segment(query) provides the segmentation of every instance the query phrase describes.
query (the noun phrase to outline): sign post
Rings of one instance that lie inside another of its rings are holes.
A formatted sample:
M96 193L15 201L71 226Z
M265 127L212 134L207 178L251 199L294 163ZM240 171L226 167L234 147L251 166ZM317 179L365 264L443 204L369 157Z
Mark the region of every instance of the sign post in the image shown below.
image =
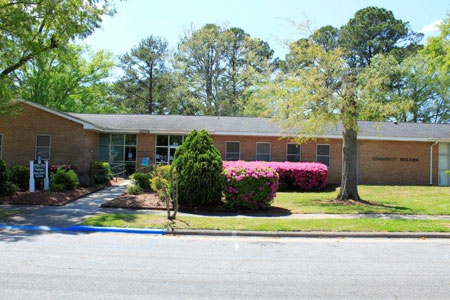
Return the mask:
M44 190L47 191L49 190L49 176L48 163L49 163L47 159L45 162L45 171L44 186Z
M30 193L34 193L35 192L35 188L34 171L34 161L32 160L30 160L30 172L29 187L29 191Z

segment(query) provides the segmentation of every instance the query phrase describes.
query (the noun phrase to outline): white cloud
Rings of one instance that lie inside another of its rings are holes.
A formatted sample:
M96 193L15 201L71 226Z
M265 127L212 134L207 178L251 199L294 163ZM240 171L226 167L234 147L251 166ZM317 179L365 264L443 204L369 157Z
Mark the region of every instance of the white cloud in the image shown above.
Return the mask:
M421 28L421 33L426 34L435 32L439 31L439 27L438 27L442 22L442 20L437 20L429 24L423 26L422 30Z

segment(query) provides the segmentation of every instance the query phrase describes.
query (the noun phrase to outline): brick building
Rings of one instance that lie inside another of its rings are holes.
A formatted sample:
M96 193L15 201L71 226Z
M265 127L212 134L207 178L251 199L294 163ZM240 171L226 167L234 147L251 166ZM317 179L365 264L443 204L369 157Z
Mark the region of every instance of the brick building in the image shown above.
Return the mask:
M297 145L286 138L281 138L279 128L268 119L243 117L186 116L164 115L83 114L59 112L38 104L22 101L17 104L20 108L20 113L0 118L0 157L6 161L8 166L20 164L28 165L29 160L39 157L49 159L51 164L71 164L75 165L81 178L89 175L91 162L98 160L110 162L115 173L129 173L153 163L170 163L177 147L182 144L185 136L193 129L206 129L211 135L224 160L319 161L329 166L329 183L339 183L341 170L342 150L341 128L336 128L313 142ZM450 169L450 124L428 124L359 122L360 130L358 140L358 176L360 184L373 184L450 185L450 177L444 172Z

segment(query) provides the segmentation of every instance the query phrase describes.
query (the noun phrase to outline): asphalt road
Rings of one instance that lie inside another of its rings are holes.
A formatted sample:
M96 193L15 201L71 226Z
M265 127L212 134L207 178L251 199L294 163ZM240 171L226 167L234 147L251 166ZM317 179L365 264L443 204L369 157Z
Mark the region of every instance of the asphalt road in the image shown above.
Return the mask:
M30 232L24 233L0 232L0 299L219 299L312 299L450 299L450 240L364 239L287 239L219 237L179 237L97 233L77 235L54 233Z

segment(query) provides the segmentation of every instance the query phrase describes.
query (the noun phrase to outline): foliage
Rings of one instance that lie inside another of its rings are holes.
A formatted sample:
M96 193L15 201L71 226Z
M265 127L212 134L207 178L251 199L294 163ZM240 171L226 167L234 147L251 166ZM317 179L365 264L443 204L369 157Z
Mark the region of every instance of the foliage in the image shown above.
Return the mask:
M184 143L177 149L174 160L171 167L171 177L175 168L177 172L177 181L179 192L179 201L180 205L195 206L216 203L221 200L224 181L222 170L222 161L220 153L214 146L213 140L205 130L199 132L194 129L185 139Z
M0 159L0 189L7 181L8 183L9 177L9 173L7 168L6 165L5 161L2 159Z
M224 162L224 173L227 179L225 193L226 205L231 208L236 209L245 209L256 210L269 208L275 196L278 183L278 175L276 171L263 162L253 162L238 161L234 162Z
M55 173L61 168L65 170L66 171L72 170L76 171L76 167L70 164L65 165L65 164L57 164L53 165L50 165L49 170L50 173Z
M134 113L146 113L150 114L155 113L168 113L167 109L170 105L171 97L171 89L174 89L172 76L167 66L166 67L169 54L167 41L160 37L151 36L142 39L138 46L131 49L130 52L125 54L120 57L121 66L124 73L120 79L115 83L115 92L120 97L118 101L131 109Z
M117 112L124 111L122 107L115 105L111 96L112 87L108 80L112 69L115 65L112 54L103 50L94 53L86 46L71 44L54 50L50 53L40 54L14 73L18 87L17 94L23 99L39 103L61 111L98 113Z
M145 173L137 172L133 174L130 177L134 183L134 184L139 186L143 189L146 190L150 189L150 175Z
M279 185L278 190L298 190L303 191L324 189L326 186L328 178L328 169L326 165L319 163L305 163L283 162L268 162L266 165L276 171L279 177Z
M133 183L129 185L128 185L127 189L127 193L131 195L135 195L142 194L143 192L143 190L141 186L137 184Z
M64 190L71 190L77 187L79 184L78 178L76 173L72 170L67 171L62 168L59 168L56 173L52 174L50 180L50 189L54 191L58 190L59 192L61 189L61 187L64 187Z
M169 196L168 192L169 190L170 178L170 169L171 167L167 165L161 165L156 167L156 168L151 175L151 189L158 194L158 195L161 200L165 200L170 197Z
M89 1L79 0L73 0L51 1L47 0L39 1L30 0L16 1L0 0L0 18L2 26L0 33L0 85L0 113L4 112L6 101L16 96L14 87L15 83L14 73L36 57L51 52L56 49L62 48L75 39L82 39L92 34L94 30L100 26L103 15L112 15L114 12L108 0L102 1L93 0Z
M9 170L10 181L16 185L20 190L24 191L28 189L29 185L30 174L30 170L26 167L22 165L18 165L13 167Z
M208 24L198 30L191 29L181 41L175 57L175 66L182 99L180 105L192 113L199 113L207 115L241 115L251 91L251 85L260 75L271 71L273 64L271 60L273 52L267 43L257 38L252 38L240 28L232 28L228 29L214 24Z
M106 183L113 178L113 176L110 165L108 162L95 161L92 166L93 170L93 174L94 182L98 184L102 184Z
M448 14L446 19L439 25L440 30L440 34L437 36L428 38L426 45L421 53L422 54L430 58L433 62L433 67L443 73L447 75L450 71L450 14Z
M19 189L17 185L12 182L8 181L5 181L0 187L1 192L0 195L5 196L10 196L16 193Z

